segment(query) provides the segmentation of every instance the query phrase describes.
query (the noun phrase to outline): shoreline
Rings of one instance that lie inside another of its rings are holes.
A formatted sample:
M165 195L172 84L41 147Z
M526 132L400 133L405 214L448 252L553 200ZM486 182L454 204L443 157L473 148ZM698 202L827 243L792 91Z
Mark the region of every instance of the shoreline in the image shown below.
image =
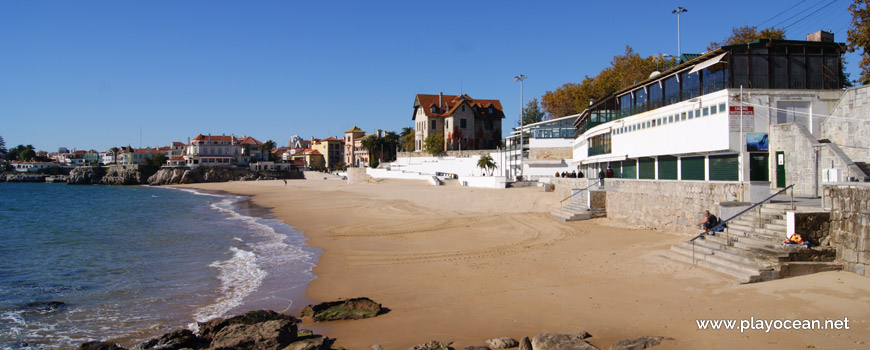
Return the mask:
M336 346L362 350L378 343L387 348L405 348L431 340L453 341L456 348L483 344L483 340L505 336L519 338L545 332L591 332L590 342L602 349L622 339L644 336L674 337L657 348L764 346L791 348L806 346L848 348L870 341L870 312L864 307L870 300L870 280L847 272L832 272L749 285L737 285L725 275L663 259L659 255L684 237L654 231L633 229L607 219L562 224L546 214L558 201L554 195L530 189L489 190L454 186L432 187L421 182L394 180L355 185L337 181L294 180L286 188L281 181L240 182L173 186L220 190L246 196L269 211L277 219L304 232L308 245L322 250L305 293L312 302L366 296L382 304L392 311L372 319L300 325L338 340ZM769 319L832 319L846 317L853 321L851 330L747 332L697 329L695 319L747 319L751 317Z

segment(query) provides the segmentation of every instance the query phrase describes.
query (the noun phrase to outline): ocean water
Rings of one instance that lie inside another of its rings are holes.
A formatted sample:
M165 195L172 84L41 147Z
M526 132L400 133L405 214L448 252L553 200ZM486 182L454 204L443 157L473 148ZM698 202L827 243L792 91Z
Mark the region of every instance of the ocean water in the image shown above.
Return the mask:
M110 340L129 346L174 329L195 327L196 322L257 309L270 309L281 312L294 310L308 303L304 298L304 286L314 278L311 272L318 255L318 250L306 246L302 233L268 216L267 211L254 205L245 197L166 188L105 186L70 186L63 184L24 183L0 183L0 349L70 348L89 340Z

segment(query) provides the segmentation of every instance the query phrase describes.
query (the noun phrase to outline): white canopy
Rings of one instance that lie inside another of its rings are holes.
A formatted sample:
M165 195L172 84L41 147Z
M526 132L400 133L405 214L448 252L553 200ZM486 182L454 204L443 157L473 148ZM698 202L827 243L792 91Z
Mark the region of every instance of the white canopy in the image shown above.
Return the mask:
M695 66L689 73L691 74L711 66L720 62L724 57L727 53L723 53L721 54L716 56L699 64L695 65Z

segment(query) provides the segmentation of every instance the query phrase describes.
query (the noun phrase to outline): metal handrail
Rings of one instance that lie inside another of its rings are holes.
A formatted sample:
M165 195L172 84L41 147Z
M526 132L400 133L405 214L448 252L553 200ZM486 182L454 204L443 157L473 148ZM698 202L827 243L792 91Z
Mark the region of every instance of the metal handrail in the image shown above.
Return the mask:
M576 195L585 191L592 187L601 182L600 178L585 188L581 189L567 197L561 200L560 201L560 208L564 208L563 202L569 199L570 199Z
M714 232L722 227L729 221L768 201L781 193L785 191L793 188L794 184L793 184L786 187L763 200L756 203L725 220L721 220L717 225L710 228L701 233L689 240L691 242L712 231ZM794 210L793 193L792 193L792 207Z

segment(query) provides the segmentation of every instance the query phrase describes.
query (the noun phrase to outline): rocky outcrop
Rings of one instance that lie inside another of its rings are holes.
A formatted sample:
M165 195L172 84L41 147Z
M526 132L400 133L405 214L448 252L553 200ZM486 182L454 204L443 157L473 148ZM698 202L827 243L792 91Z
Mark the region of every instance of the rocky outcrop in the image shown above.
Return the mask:
M410 348L409 350L448 350L453 348L450 347L451 343L443 343L439 341L433 341L435 340L424 343L416 345Z
M491 339L486 341L487 346L491 349L502 349L511 348L519 346L519 342L514 339L507 337L497 338Z
M100 180L100 184L109 185L137 185L145 183L145 179L143 172L146 171L138 166L125 166L109 166L104 175Z
M326 302L315 305L308 305L301 310L302 317L311 317L317 322L337 320L357 319L373 317L379 315L382 311L381 305L368 298L362 297L330 302Z
M14 173L10 174L0 175L0 182L46 182L46 175L36 174L19 174Z
M188 348L193 349L202 345L200 340L192 331L185 329L175 331L165 334L160 337L149 340L134 347L135 350L153 349L166 350L178 350Z
M213 349L260 349L264 350L271 349L280 350L289 345L296 340L297 333L297 328L295 319L279 319L267 321L259 323L249 324L237 323L225 327L215 334L209 346Z
M625 339L620 341L610 346L610 350L640 350L650 348L661 344L663 340L673 340L673 338L664 337L660 336L645 336L637 338Z
M100 184L103 177L106 173L103 167L79 166L71 170L66 184L83 185Z
M229 167L200 167L194 168L179 167L175 168L162 168L153 175L147 179L147 183L151 185L185 184L190 183L216 182L237 181L264 180L301 178L302 174L298 172L293 172L289 173L279 172L253 171L247 168Z
M116 344L112 343L100 342L94 341L92 342L87 342L80 345L79 349L82 350L127 350L121 347Z
M598 350L598 348L585 341L580 335L574 334L541 333L532 338L531 343L532 349L537 350Z
M526 336L521 339L519 346L519 350L532 350L532 346L529 337Z

